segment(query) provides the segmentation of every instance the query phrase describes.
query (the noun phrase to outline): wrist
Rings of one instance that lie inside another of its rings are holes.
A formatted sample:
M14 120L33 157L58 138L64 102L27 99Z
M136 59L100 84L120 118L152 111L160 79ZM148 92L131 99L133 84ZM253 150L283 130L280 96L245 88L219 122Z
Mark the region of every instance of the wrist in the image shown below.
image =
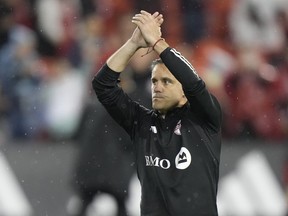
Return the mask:
M156 40L152 46L152 49L155 50L155 47L157 44L158 43L162 40L165 41L165 39L163 38L158 38L160 39Z
M160 38L158 39L154 42L152 46L149 46L147 52L143 55L142 56L142 57L152 52L153 51L154 51L159 55L168 47L170 46L166 43L164 38Z
M126 46L130 49L132 50L130 51L136 51L142 47L137 43L132 40L133 39L128 39L127 43L126 41Z
M152 47L153 50L160 55L168 46L169 48L169 46L165 40L164 38L159 38L159 39L155 41Z

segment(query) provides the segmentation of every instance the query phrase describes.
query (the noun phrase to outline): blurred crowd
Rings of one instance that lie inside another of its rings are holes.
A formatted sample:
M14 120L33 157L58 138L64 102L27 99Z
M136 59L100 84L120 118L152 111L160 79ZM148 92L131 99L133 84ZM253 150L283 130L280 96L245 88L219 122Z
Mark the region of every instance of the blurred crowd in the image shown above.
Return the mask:
M110 54L118 48L131 34L134 28L130 18L141 9L151 12L158 11L164 15L163 36L171 46L176 47L186 58L190 60L213 94L215 94L221 103L223 111L223 136L227 139L251 138L280 141L288 140L288 7L287 0L222 0L217 2L209 0L61 0L0 0L0 139L52 139L73 138L79 132L85 109L95 98L91 88L91 79ZM141 57L147 50L140 50L138 58L133 59L123 78L123 86L132 92L142 82L141 88L149 88L149 82L140 79L149 77L150 61L157 56L151 54Z

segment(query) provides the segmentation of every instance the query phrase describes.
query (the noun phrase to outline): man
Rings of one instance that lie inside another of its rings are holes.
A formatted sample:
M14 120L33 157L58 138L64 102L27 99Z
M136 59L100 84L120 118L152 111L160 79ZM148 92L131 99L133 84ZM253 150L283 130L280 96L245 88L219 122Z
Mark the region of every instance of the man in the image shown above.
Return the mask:
M216 197L219 172L219 163L221 143L221 111L220 106L215 97L208 92L203 82L189 62L178 52L170 47L161 36L160 26L164 19L157 12L152 15L144 10L133 17L132 21L137 27L131 37L124 45L111 56L95 77L93 81L93 87L100 101L111 115L129 134L135 146L138 177L142 186L141 211L141 216L166 216L217 215ZM152 103L153 110L147 109L129 98L117 85L120 72L124 70L133 54L141 47L149 47L157 53L161 59L154 62L151 75Z

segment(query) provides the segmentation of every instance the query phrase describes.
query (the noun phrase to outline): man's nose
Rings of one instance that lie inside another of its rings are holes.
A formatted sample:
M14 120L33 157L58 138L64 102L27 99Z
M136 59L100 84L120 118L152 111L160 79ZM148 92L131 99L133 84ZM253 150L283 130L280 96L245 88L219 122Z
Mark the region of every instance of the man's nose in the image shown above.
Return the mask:
M153 89L154 92L162 92L163 91L163 87L161 83L159 82L158 82L154 84Z

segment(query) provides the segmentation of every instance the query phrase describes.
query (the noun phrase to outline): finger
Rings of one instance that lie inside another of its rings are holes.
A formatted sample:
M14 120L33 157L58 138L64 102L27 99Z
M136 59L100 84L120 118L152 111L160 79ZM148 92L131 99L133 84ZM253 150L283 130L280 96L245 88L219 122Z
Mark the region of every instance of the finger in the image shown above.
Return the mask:
M131 22L137 25L138 27L141 23L141 22L137 20L132 20Z
M139 22L143 23L144 21L143 15L142 17L141 14L136 14L133 18L132 16L132 21Z
M156 22L155 18L154 17L153 18L151 14L150 16L143 15L142 17L142 21L145 22Z
M159 12L155 11L157 12L154 12L152 16L155 18L156 18L160 15Z
M140 13L146 15L152 15L150 13L144 10L141 10Z
M140 14L136 14L132 17L135 18L133 17L137 18L141 18L143 16Z
M157 24L160 26L163 24L164 20L162 17L157 17L156 20Z
M131 22L133 23L138 27L142 26L144 22L145 21L140 20L142 19L135 18L134 20L133 18Z
M154 19L158 20L163 19L163 15L161 14L158 15L158 16L154 18Z
M140 12L143 17L145 20L149 20L150 18L150 20L154 18L159 15L159 12L155 12L153 15L147 12L148 11L141 10Z
M140 19L144 20L147 19L148 16L147 15L139 14L135 14L133 18ZM150 14L150 16L151 16L151 15Z
M159 14L156 16L155 17L153 13L153 18L157 20L163 19L163 15L161 14Z

